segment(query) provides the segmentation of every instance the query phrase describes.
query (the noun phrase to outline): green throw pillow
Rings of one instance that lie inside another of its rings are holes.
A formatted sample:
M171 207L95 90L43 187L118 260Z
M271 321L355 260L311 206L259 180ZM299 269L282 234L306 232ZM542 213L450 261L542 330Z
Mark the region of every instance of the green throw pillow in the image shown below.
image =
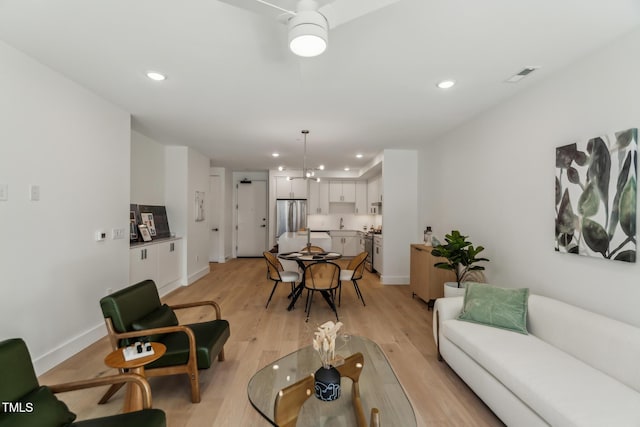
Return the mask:
M132 323L132 329L136 331L171 326L176 326L179 324L176 316L172 309L168 305L164 304L149 314L138 320ZM157 341L162 338L165 334L156 334L149 337L150 341Z
M467 282L465 292L463 308L457 319L518 332L524 334L528 334L526 324L529 288L517 289L503 288L481 283Z

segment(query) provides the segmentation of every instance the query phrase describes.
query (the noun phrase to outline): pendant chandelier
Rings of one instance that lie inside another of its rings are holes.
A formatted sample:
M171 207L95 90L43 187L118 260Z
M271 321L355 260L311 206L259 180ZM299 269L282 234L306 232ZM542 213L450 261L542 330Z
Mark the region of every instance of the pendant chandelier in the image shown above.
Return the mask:
M309 130L305 130L300 131L303 135L304 145L303 159L302 168L302 176L298 177L287 176L288 180L298 179L311 180L318 182L320 181L320 178L315 176L315 170L324 170L324 166L322 164L317 168L307 168L306 162L307 148L307 135L309 134Z

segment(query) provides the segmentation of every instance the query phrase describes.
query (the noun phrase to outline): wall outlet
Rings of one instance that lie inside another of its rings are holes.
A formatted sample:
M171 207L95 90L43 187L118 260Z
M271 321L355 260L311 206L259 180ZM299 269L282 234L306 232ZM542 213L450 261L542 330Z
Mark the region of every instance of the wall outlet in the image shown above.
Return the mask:
M124 239L125 237L125 229L123 228L113 228L112 231L112 239Z
M101 230L99 230L95 232L95 240L98 241L102 241L106 240L107 234L107 233Z
M0 184L0 201L7 201L8 199L8 184Z

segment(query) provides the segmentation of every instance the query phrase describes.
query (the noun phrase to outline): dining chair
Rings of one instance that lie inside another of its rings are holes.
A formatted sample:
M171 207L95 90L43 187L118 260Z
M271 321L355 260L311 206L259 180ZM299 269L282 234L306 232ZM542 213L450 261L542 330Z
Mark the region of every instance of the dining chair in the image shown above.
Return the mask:
M311 306L315 292L320 291L329 304L329 305L336 315L336 320L339 321L337 310L335 304L335 294L340 285L340 267L336 264L332 262L316 262L306 266L303 280L304 286L307 290L307 298L305 311L307 315L305 322L309 320Z
M300 252L305 252L309 251L313 253L322 253L326 252L323 248L318 246L312 245L311 245L308 247L306 246L301 249Z
M263 255L267 264L267 278L274 281L274 285L267 301L265 308L267 308L271 300L277 286L281 282L291 284L291 292L290 296L293 296L295 288L295 282L300 281L300 273L293 271L285 271L281 263L273 253L265 251Z
M366 259L368 255L367 252L362 252L352 259L350 261L346 268L340 271L340 281L350 281L353 283L355 291L358 297L362 302L364 307L366 305L358 284L357 281L363 278ZM340 286L339 297L339 306L341 303L341 294L342 286Z
M308 398L314 394L315 381L313 375L309 375L295 383L288 386L280 391L276 397L274 408L274 420L277 425L281 427L295 427L301 408ZM363 354L358 352L350 356L345 359L343 365L337 367L341 377L349 377L352 381L352 402L358 427L367 427L367 422L365 417L359 390L359 378L364 362ZM371 409L370 427L380 427L380 421L379 410L375 407Z

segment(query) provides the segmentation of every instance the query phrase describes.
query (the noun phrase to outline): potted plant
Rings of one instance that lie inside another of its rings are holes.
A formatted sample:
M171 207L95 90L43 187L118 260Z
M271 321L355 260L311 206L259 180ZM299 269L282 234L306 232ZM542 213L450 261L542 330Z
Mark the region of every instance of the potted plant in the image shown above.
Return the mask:
M464 289L462 283L466 275L472 271L485 270L484 266L475 264L482 261L489 261L489 259L477 256L484 250L483 246L474 247L472 243L467 240L468 236L463 236L458 230L454 230L445 236L446 244L439 244L432 249L432 255L445 258L447 261L438 262L434 264L435 267L447 270L453 271L456 277L456 282L450 282L456 284L455 287L459 289ZM453 292L462 295L463 291ZM445 283L445 291L448 289Z

